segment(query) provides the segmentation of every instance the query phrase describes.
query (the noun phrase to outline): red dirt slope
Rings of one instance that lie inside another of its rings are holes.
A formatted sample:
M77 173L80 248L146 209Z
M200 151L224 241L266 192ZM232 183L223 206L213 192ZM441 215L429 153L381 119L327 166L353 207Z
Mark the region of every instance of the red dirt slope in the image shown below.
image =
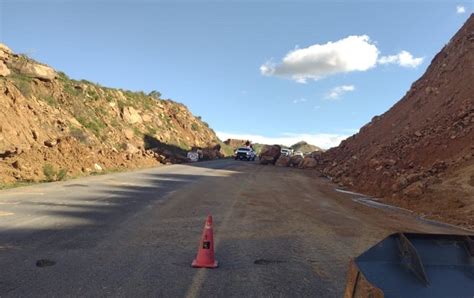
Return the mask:
M440 219L464 226L474 226L474 37L474 15L471 15L464 25L451 40L433 59L425 74L415 82L405 96L388 111L380 116L376 116L356 134L329 151L324 156L322 171L336 182L360 192L383 198L387 202L409 208L429 217Z

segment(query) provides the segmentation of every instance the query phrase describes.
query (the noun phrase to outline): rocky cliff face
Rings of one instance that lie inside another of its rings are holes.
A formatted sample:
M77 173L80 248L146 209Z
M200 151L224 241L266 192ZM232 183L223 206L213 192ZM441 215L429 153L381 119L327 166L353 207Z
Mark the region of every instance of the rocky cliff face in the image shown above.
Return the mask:
M322 171L336 182L355 190L379 197L383 197L386 201L416 210L420 213L435 218L440 218L457 224L474 225L474 47L474 17L472 14L468 21L432 61L425 74L415 82L405 96L386 113L375 117L356 134L345 141L339 147L329 150L323 157Z
M162 100L157 92L147 94L103 87L84 80L78 81L70 79L63 73L58 72L25 56L14 54L8 47L0 44L0 127L0 185L24 181L55 180L65 175L72 176L81 175L99 171L150 166L162 163L183 161L185 151L194 148L204 148L213 147L220 142L213 131L207 124L196 117L183 105L170 100Z

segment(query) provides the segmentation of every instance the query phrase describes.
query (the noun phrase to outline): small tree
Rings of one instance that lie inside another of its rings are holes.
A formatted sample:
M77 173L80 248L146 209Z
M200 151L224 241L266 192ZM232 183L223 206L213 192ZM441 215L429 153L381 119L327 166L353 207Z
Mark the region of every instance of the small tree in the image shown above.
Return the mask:
M161 99L162 94L158 91L154 90L152 91L147 95L157 100Z

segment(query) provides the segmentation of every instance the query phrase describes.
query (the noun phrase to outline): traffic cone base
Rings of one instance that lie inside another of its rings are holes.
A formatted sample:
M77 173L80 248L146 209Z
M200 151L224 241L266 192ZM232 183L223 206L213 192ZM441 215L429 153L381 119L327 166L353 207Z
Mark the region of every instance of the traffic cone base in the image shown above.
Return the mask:
M195 268L217 268L218 266L218 261L214 261L214 263L208 264L201 264L196 260L195 259L192 263L192 267Z

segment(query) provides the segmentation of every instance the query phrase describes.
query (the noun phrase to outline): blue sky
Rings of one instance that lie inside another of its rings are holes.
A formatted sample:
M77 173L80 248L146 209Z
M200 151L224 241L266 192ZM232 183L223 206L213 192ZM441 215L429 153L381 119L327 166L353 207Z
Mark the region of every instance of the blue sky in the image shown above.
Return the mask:
M159 90L165 98L171 98L187 105L195 115L201 116L224 138L231 136L251 139L262 142L290 143L303 139L326 148L335 145L343 138L355 132L373 117L386 111L406 93L412 82L422 75L432 58L462 25L474 9L473 1L231 1L98 1L0 1L0 40L16 52L25 53L66 73L72 78L90 80L109 87L146 91Z

